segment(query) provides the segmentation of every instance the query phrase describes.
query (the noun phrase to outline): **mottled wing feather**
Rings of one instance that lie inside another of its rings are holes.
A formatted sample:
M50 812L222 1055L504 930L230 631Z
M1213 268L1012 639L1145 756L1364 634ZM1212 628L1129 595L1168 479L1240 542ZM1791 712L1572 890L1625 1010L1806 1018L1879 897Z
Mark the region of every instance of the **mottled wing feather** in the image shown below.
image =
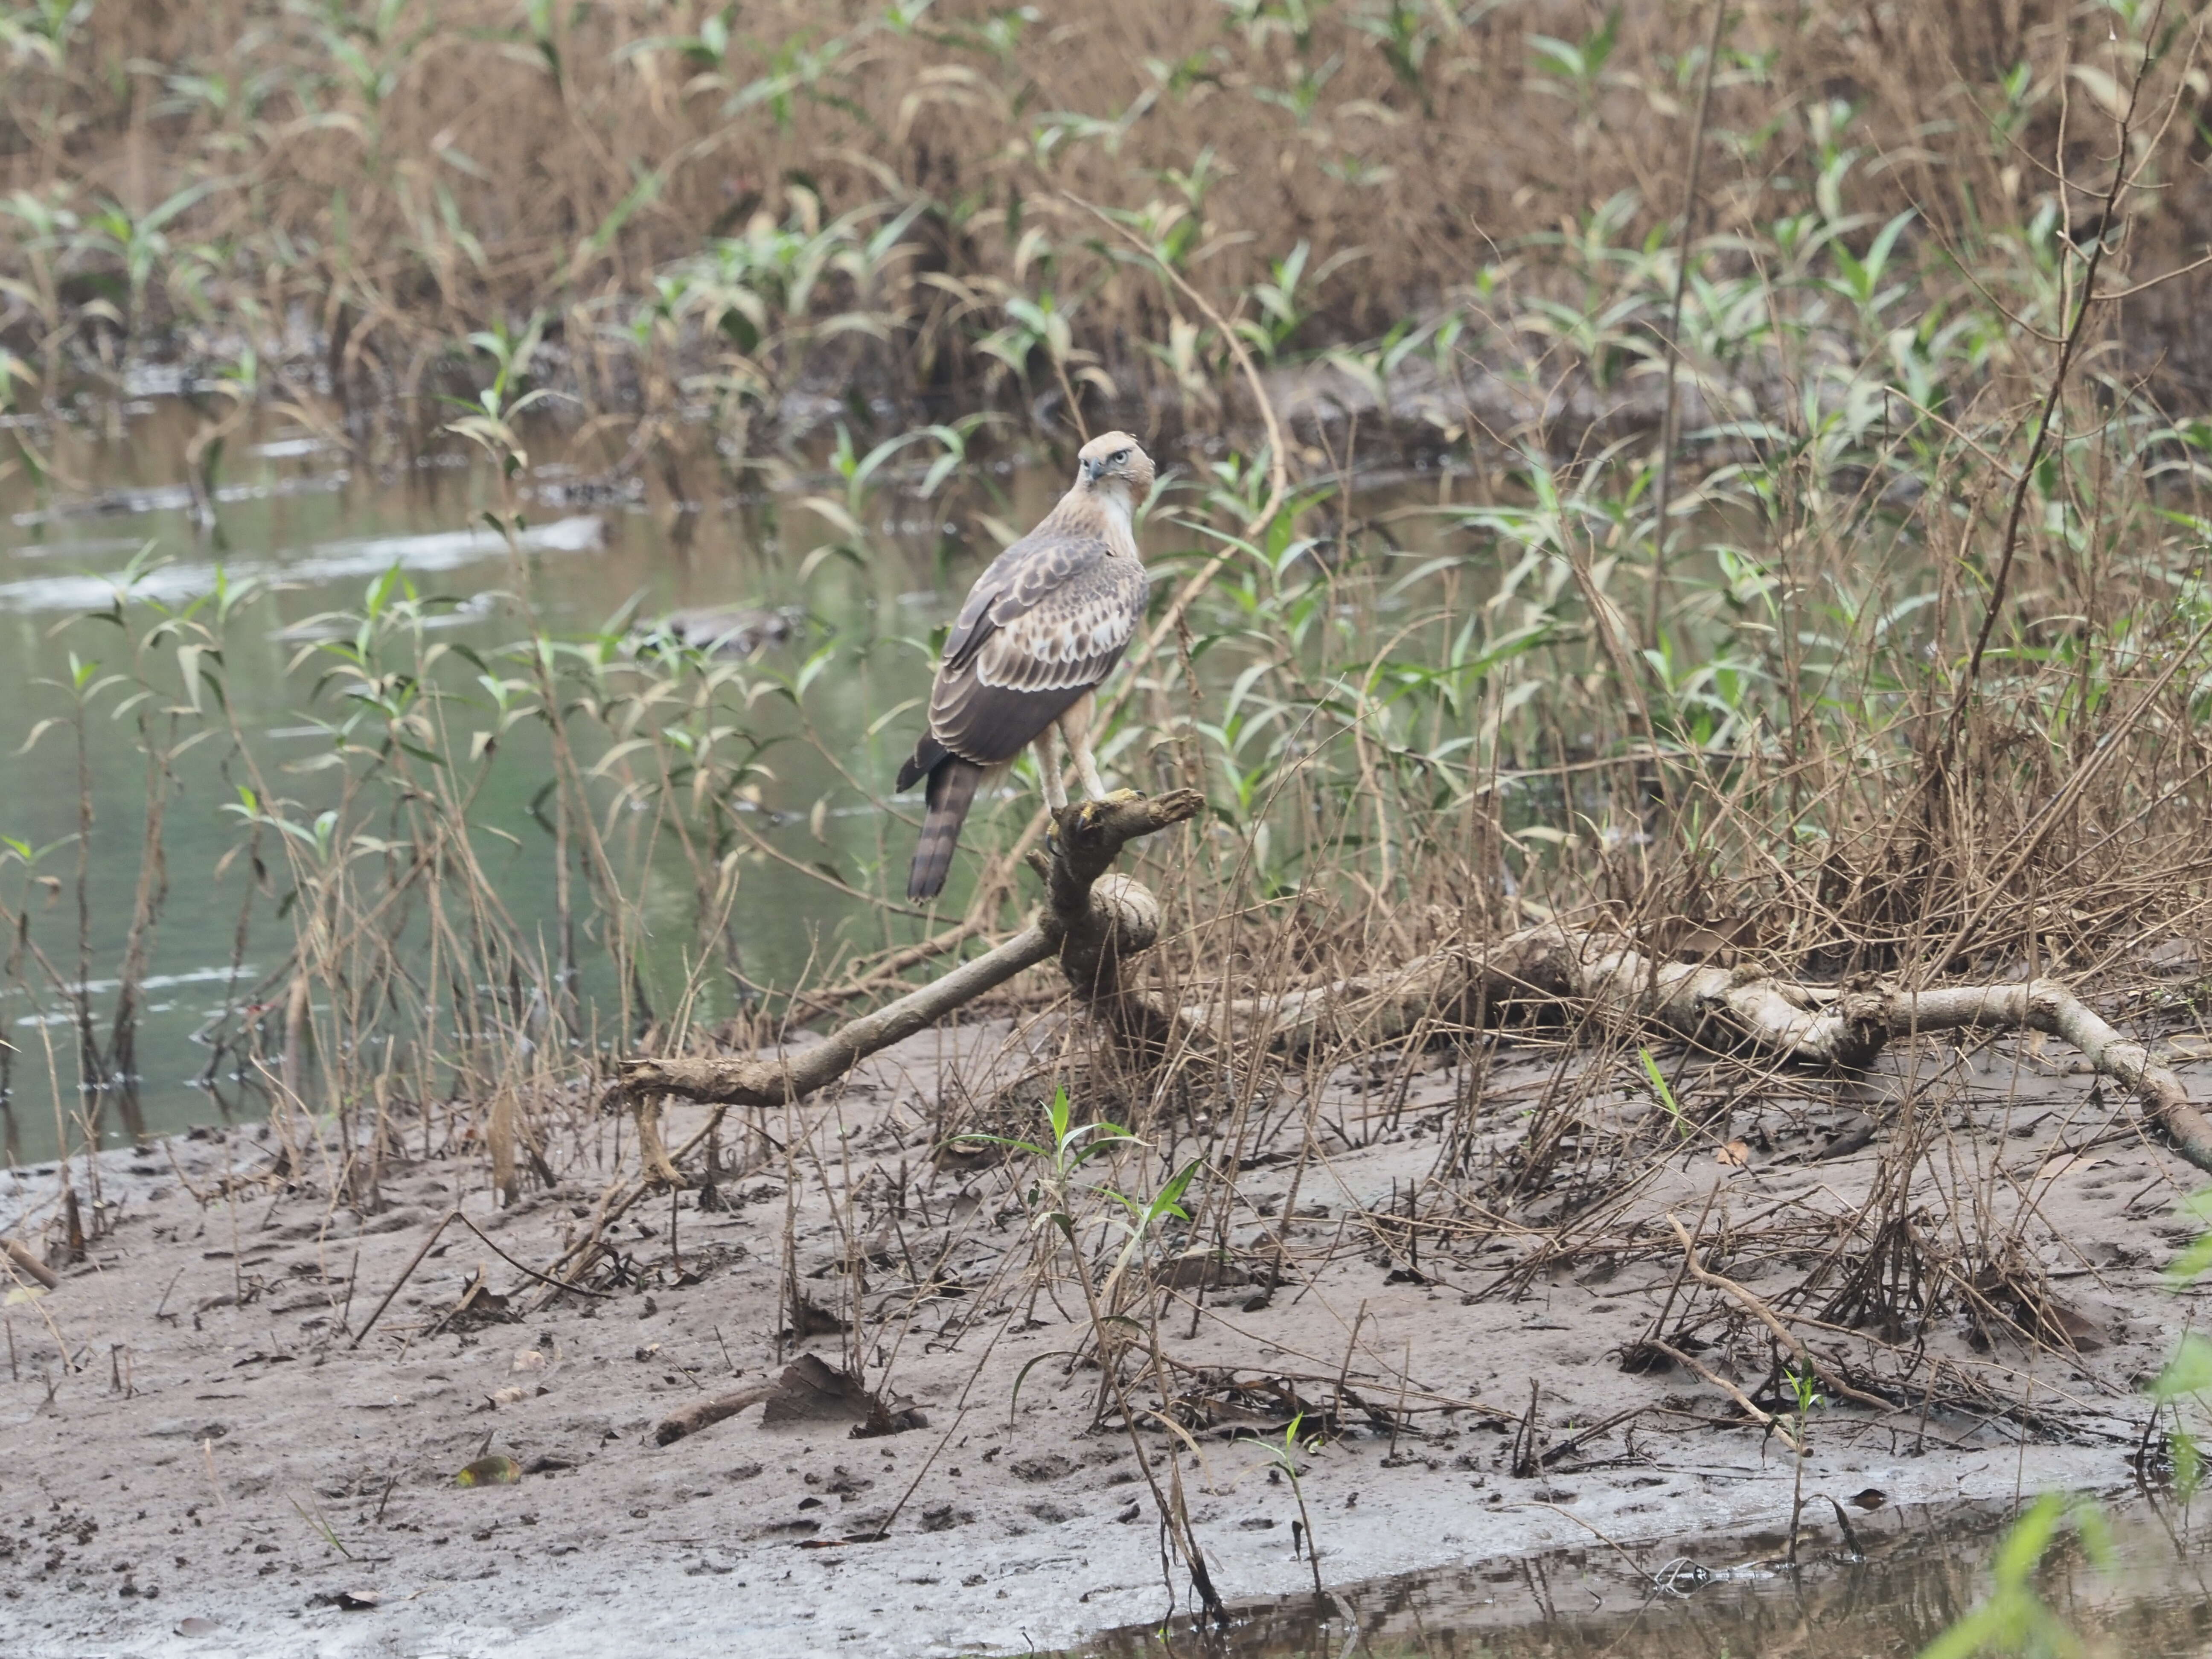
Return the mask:
M948 671L963 667L994 632L1030 611L1051 592L1091 569L1110 561L1110 550L1102 537L1060 532L1049 521L1006 547L974 583L945 645L944 665Z
M1147 584L1141 567L1132 558L1113 556L1103 538L1035 532L1007 548L976 581L952 630L930 702L930 733L946 750L972 761L991 765L1012 759L1083 694L1111 673L1144 611Z

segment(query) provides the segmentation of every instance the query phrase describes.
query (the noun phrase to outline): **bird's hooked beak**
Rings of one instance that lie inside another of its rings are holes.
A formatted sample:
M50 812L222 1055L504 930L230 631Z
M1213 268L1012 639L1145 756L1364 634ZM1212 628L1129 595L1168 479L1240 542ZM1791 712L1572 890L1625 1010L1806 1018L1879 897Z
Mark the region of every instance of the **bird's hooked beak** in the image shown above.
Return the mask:
M1085 482L1094 483L1106 472L1107 462L1103 459L1085 459L1081 464Z

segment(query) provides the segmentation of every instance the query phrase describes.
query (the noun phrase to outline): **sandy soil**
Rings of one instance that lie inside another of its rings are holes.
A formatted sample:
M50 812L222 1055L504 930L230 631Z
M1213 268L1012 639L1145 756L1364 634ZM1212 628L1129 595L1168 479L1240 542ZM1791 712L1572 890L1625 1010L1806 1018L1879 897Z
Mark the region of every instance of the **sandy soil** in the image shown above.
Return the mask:
M10 1654L927 1654L1060 1645L1183 1605L1127 1432L1091 1426L1099 1374L1066 1359L1086 1333L1078 1295L1036 1284L1021 1167L935 1168L927 1121L951 1066L969 1089L1023 1058L1002 1024L891 1049L793 1126L811 1163L772 1158L722 1188L728 1209L651 1200L618 1227L619 1261L548 1307L522 1270L552 1261L604 1189L586 1139L558 1186L501 1210L477 1158L387 1165L372 1214L332 1205L327 1169L276 1176L267 1132L210 1133L102 1159L100 1234L51 1295L11 1303L0 1480L0 1650ZM1654 1562L1723 1532L1781 1538L1800 1471L1720 1388L1676 1366L1621 1367L1655 1322L1720 1379L1754 1391L1771 1380L1771 1340L1740 1298L1689 1285L1664 1218L1696 1222L1711 1263L1757 1297L1797 1306L1872 1248L1851 1226L1881 1177L1899 1100L1942 1118L1912 1212L1968 1262L2033 1257L2059 1334L2035 1346L1952 1306L1907 1340L1798 1323L1805 1340L1890 1407L1829 1397L1813 1407L1803 1477L1809 1550L1837 1547L1831 1496L1874 1534L1962 1500L2124 1484L2148 1411L2140 1392L2191 1312L2158 1273L2191 1230L2172 1208L2194 1174L2056 1055L2004 1046L1900 1052L1865 1086L1782 1079L1678 1149L1661 1141L1632 1176L1589 1164L1510 1213L1425 1200L1419 1249L1392 1218L1438 1167L1438 1130L1469 1097L1487 1140L1461 1148L1478 1170L1522 1142L1562 1056L1526 1043L1492 1049L1478 1079L1468 1053L1400 1055L1394 1075L1335 1078L1316 1107L1256 1137L1225 1221L1231 1279L1171 1297L1160 1332L1183 1377L1198 1455L1182 1454L1193 1516L1218 1585L1231 1601L1293 1592L1311 1581L1293 1550L1294 1493L1243 1434L1279 1432L1291 1398L1325 1409L1342 1376L1360 1403L1304 1462L1304 1494L1331 1584L1608 1539ZM664 1448L653 1429L672 1409L776 1375L788 1358L786 1253L810 1299L861 1320L796 1346L914 1402L927 1426L857 1439L843 1420L769 1425L758 1407ZM53 1170L0 1173L0 1230L40 1238L57 1213ZM354 1334L453 1206L484 1235L452 1225L358 1347ZM455 1472L488 1452L518 1461L518 1484L465 1489ZM440 1327L477 1274L505 1307ZM1299 1184L1281 1285L1262 1291L1293 1179ZM1297 1159L1306 1120L1323 1126L1316 1157ZM1164 1475L1168 1437L1152 1431L1145 1453Z

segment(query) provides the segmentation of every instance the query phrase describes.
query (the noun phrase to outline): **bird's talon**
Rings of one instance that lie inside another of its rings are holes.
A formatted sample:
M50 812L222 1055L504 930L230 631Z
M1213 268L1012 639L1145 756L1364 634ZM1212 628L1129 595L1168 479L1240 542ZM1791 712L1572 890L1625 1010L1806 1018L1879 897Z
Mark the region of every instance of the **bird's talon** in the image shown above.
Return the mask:
M1095 828L1104 812L1109 809L1129 804L1145 799L1143 792L1132 788L1122 788L1100 796L1087 798L1079 805L1076 821L1078 829L1087 831Z

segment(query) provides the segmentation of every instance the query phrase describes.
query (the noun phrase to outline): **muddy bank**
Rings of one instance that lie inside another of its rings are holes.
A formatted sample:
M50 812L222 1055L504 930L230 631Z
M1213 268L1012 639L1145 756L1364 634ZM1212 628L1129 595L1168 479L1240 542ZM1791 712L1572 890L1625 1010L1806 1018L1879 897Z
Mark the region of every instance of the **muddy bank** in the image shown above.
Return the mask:
M383 1153L365 1216L331 1196L350 1189L336 1153L251 1131L179 1139L102 1161L97 1212L80 1164L79 1206L95 1237L50 1295L12 1302L0 1491L0 1626L10 1652L339 1654L687 1652L917 1654L1062 1645L1185 1605L1125 1429L1093 1427L1099 1373L1072 1358L1089 1331L1066 1285L1037 1273L1024 1164L930 1158L946 1111L1032 1065L1056 1037L1050 1022L927 1034L877 1058L840 1095L764 1121L748 1169L733 1132L709 1208L693 1192L641 1204L611 1235L585 1293L550 1298L531 1276L591 1224L622 1126L545 1152L558 1183L501 1211L478 1158ZM1432 1201L1448 1124L1478 1134L1449 1151L1460 1173L1521 1146L1563 1070L1563 1052L1533 1036L1482 1049L1401 1050L1325 1079L1314 1097L1318 1154L1300 1163L1300 1114L1257 1133L1224 1212L1227 1251L1161 1310L1193 1521L1218 1586L1231 1601L1310 1587L1294 1547L1297 1497L1249 1436L1279 1438L1295 1408L1337 1431L1302 1455L1304 1498L1330 1584L1611 1540L1665 1557L1721 1533L1780 1548L1798 1474L1783 1436L1744 1414L1777 1409L1771 1336L1731 1297L1687 1287L1665 1217L1695 1224L1705 1264L1777 1309L1864 1401L1826 1395L1805 1420L1805 1553L1838 1547L1831 1496L1874 1538L1964 1500L2126 1483L2148 1411L2140 1392L2191 1312L2159 1274L2189 1229L2172 1210L2192 1172L2055 1054L2007 1045L1901 1048L1862 1085L1778 1075L1707 1137L1645 1145L1632 1177L1554 1182L1549 1200L1449 1212ZM1941 1120L1942 1158L1917 1157L1914 1207L1971 1262L2038 1270L2045 1330L1985 1277L1984 1298L1930 1298L1918 1329L1814 1323L1823 1250L1845 1267L1874 1256L1851 1222L1877 1209L1902 1101ZM777 1376L799 1352L845 1367L920 1423L874 1438L834 1416L771 1425L758 1407L663 1447L655 1427L680 1407ZM59 1235L54 1174L0 1176L0 1227L38 1242ZM514 1459L517 1483L464 1489L455 1472L485 1455ZM357 1346L353 1340L451 1209L475 1225L450 1224ZM1655 1328L1705 1376L1638 1349ZM1139 1433L1156 1472L1179 1441ZM1632 1105L1585 1089L1584 1116Z

